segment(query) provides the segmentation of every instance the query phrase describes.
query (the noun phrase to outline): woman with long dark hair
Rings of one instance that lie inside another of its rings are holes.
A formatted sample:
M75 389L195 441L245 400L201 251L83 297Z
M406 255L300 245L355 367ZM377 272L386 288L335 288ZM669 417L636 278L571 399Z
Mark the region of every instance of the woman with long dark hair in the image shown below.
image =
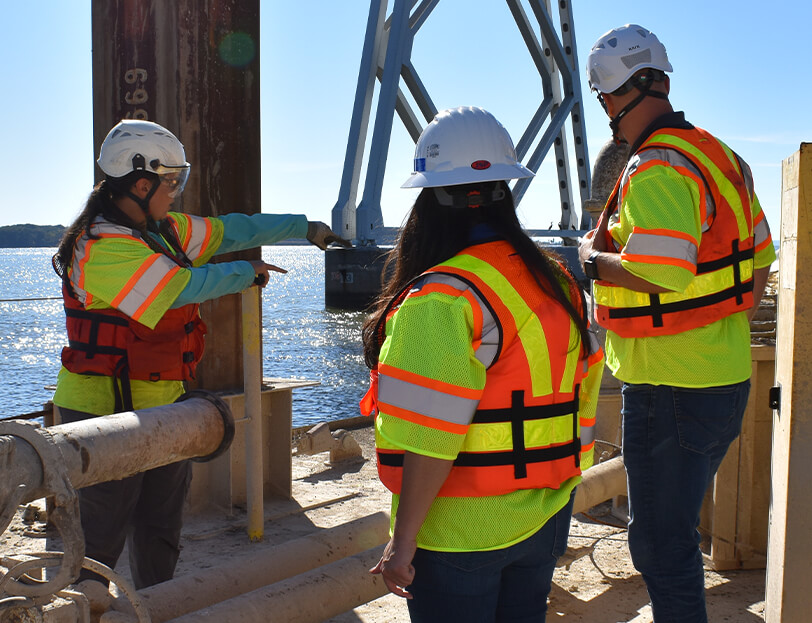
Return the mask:
M171 211L174 201L182 192L190 170L182 144L170 131L150 121L125 120L116 125L102 142L98 163L106 178L95 187L82 213L66 232L52 263L62 279L69 345L64 348L54 401L63 423L172 403L184 393L184 382L193 379L196 366L202 356L206 329L199 315L198 303L224 295L241 292L255 284L265 287L270 271L286 272L261 260L209 263L214 255L266 245L289 238L306 238L323 249L332 241L342 242L323 222L309 221L304 215L232 214L208 218ZM181 461L119 480L84 488L79 492L82 524L87 556L113 568L128 539L133 582L138 589L171 579L178 557L183 505L191 475L189 461ZM102 577L85 571L80 579L104 581Z
M408 598L412 621L543 621L556 560L565 551L574 491L583 470L592 464L592 429L603 364L602 353L589 333L582 291L560 260L530 240L518 221L507 180L534 175L517 161L511 137L493 116L479 108L463 107L439 113L417 141L414 172L403 187L422 187L389 259L393 264L391 276L362 330L365 359L372 372L371 388L362 401L362 411L376 415L376 445L380 479L393 493L391 539L373 573L380 573L392 593Z

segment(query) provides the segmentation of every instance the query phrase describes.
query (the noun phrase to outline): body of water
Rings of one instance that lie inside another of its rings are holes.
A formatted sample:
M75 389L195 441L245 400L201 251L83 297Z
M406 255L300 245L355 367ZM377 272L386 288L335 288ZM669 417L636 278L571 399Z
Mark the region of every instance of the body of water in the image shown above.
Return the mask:
M293 425L297 426L358 415L358 401L366 390L368 374L361 355L360 330L364 315L360 312L325 310L324 305L324 253L312 246L274 246L263 248L263 260L289 270L286 275L271 273L271 283L262 291L263 323L263 372L265 376L296 378L318 381L320 386L297 389L293 394ZM60 352L66 341L59 279L52 269L50 259L56 249L0 249L0 417L9 417L40 410L51 398L60 366Z

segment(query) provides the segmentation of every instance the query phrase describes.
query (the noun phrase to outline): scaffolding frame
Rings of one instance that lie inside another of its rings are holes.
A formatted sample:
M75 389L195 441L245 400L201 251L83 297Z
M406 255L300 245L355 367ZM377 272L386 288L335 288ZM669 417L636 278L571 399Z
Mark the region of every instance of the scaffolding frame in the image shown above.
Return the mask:
M371 0L338 199L331 213L333 229L360 246L374 246L383 225L381 197L388 150L395 112L399 116L411 138L416 142L424 127L401 87L401 78L427 124L438 111L411 60L414 37L441 0L395 0L391 14L387 17L388 0ZM570 0L557 0L558 25L553 22L551 0L524 0L536 22L531 19L521 0L505 0L542 81L543 98L516 145L517 157L531 170L537 171L550 150L554 148L561 206L560 230L550 230L549 235L566 236L589 228L592 217L583 209L579 221L575 218L569 143L566 122L571 122L580 207L590 197L590 176L572 12ZM376 82L380 82L375 118L361 203L356 205ZM514 183L512 190L518 206L533 178L525 178Z

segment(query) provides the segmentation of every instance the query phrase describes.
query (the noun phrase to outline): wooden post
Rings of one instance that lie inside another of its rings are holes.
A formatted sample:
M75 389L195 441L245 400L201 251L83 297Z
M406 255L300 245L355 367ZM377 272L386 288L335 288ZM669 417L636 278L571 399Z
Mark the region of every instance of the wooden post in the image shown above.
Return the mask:
M812 401L812 311L809 304L812 293L812 272L803 268L812 265L812 144L802 143L800 150L783 162L780 263L779 269L778 324L776 355L776 383L781 389L781 404L774 416L771 470L772 478L772 492L768 550L765 621L769 623L785 623L809 620L809 582L812 575L812 498L809 481L812 470Z
M95 154L109 129L123 118L147 119L159 123L177 135L183 144L192 169L185 192L175 208L191 214L214 216L229 212L260 213L259 42L259 0L92 0L94 134ZM240 296L232 295L203 304L201 313L208 326L206 354L198 369L197 385L213 391L242 388L243 379ZM260 258L259 249L225 256L223 260Z

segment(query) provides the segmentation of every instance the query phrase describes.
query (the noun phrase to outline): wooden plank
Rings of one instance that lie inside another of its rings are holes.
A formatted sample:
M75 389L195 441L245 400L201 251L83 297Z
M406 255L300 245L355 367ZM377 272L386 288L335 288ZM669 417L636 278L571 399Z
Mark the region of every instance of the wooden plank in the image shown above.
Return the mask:
M737 442L732 445L714 481L706 495L700 518L700 529L711 542L705 561L708 566L717 570L741 568L764 568L766 561L770 476L769 466L772 417L768 404L768 395L774 381L774 364L775 350L773 346L757 344L751 347L752 365L751 390L742 425L742 432Z
M778 309L778 326L776 352L776 384L781 387L781 406L774 416L771 470L771 497L765 616L765 622L806 621L809 617L809 580L812 575L812 497L809 493L809 476L812 472L812 411L808 408L812 400L812 359L808 356L812 349L812 316L809 298L812 294L812 273L807 269L812 262L812 144L804 143L797 152L784 161L782 172L782 198Z

